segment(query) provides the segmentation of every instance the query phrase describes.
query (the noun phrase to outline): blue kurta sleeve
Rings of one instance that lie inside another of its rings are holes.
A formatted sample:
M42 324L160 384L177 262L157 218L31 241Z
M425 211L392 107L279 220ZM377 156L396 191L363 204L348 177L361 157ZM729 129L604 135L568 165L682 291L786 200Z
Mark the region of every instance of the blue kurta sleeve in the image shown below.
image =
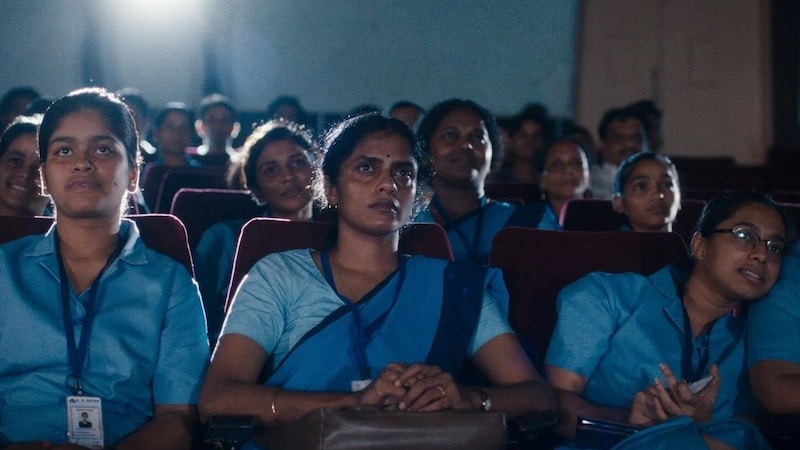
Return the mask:
M209 359L208 341L202 305L197 286L183 267L175 265L173 289L162 325L160 349L153 380L153 396L155 404L196 404Z
M797 252L784 258L783 265L779 279L767 296L763 300L750 304L747 321L748 327L747 337L748 349L748 368L761 360L780 360L800 364L800 253Z
M221 336L229 334L238 334L248 337L260 345L269 356L273 353L285 329L286 310L285 305L291 297L289 282L293 277L300 277L301 273L295 273L283 263L281 254L273 254L265 257L257 262L242 281L236 293L222 329Z
M587 378L591 375L608 350L609 337L614 333L616 318L614 305L615 295L606 282L609 274L599 273L592 273L565 287L559 294L557 300L557 322L545 360L546 364L576 373Z
M511 328L506 318L506 315L502 313L499 305L495 298L485 292L483 296L483 302L475 334L472 340L468 351L470 355L474 355L480 348L493 338L503 334L512 332Z

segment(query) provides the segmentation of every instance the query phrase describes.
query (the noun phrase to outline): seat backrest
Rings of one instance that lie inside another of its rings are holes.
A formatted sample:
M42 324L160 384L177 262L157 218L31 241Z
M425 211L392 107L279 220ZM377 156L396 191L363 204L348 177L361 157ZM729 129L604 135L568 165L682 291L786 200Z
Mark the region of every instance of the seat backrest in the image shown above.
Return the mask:
M433 258L450 260L454 260L454 256L452 250L447 234L443 227L435 223L410 223L401 230L399 242L399 253L413 255L424 255Z
M318 250L326 248L335 238L336 227L334 223L293 221L269 218L254 218L245 224L240 234L227 295L225 310L229 307L238 285L255 263L268 254L295 249L310 248ZM442 227L437 224L427 223L413 223L406 226L400 233L399 252L405 254L417 254L435 258L453 260L453 254L446 233Z
M325 248L335 232L335 226L329 223L321 222L290 221L284 219L264 218L254 218L246 223L242 228L239 237L232 270L225 307L226 312L240 282L256 262L268 254L296 249L311 248L319 250Z
M125 216L135 221L140 232L140 236L147 247L166 255L174 259L185 266L190 273L194 276L193 266L185 229L182 223L174 216L162 214L142 214ZM46 233L52 225L54 219L50 217L24 217L0 216L0 245L29 235Z
M173 169L163 165L153 164L152 163L145 166L141 174L140 185L143 197L147 206L150 210L154 210L157 201L159 189L164 176L168 171Z
M53 218L38 216L32 217L10 216L0 216L0 244L16 240L29 235L39 234L43 234L47 232L53 223Z
M611 200L599 199L573 199L568 202L562 211L560 220L565 231L617 231L625 222L625 216L616 212L613 208ZM686 240L690 236L696 221L707 201L695 199L682 199L680 209L673 225L673 230Z
M800 231L797 229L800 224L800 203L781 202L777 204L782 207L788 215L793 222L791 225L795 228L795 232Z
M173 169L164 174L161 181L158 192L156 201L152 211L156 213L168 213L172 205L173 199L176 193L182 188L211 188L222 189L226 188L225 172L222 170L200 169L194 168L186 168L182 169Z
M219 189L182 188L174 195L170 213L180 219L186 227L190 249L195 250L204 232L215 223L235 219L247 219L262 216L265 206L260 206L253 201L251 195L246 191Z
M681 237L674 233L649 233L613 231L605 232L550 231L516 227L508 227L498 232L493 241L489 265L501 268L510 295L509 318L511 325L521 340L532 341L540 355L544 355L549 344L556 319L555 300L562 287L593 271L617 272L633 272L649 274L670 263L680 264L686 261L689 256L688 248Z
M167 214L141 214L125 216L136 222L141 237L146 246L156 251L172 258L186 267L190 274L194 277L193 263L188 243L186 228L180 220L174 216Z
M678 233L687 243L691 236L698 218L708 201L697 199L691 199L685 198L681 200L681 208L673 224L673 232Z
M613 208L611 200L588 198L587 199L580 198L569 200L561 212L560 222L565 231L615 231L620 229L625 222L624 215L617 213Z

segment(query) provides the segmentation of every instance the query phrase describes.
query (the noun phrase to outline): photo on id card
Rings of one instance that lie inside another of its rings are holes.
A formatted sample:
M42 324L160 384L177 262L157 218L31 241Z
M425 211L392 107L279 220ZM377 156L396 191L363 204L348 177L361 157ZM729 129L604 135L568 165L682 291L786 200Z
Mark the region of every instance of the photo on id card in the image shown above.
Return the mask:
M93 449L100 449L104 448L104 441L102 419L102 408L101 399L97 397L75 396L69 396L66 401L67 405L67 415L69 439L70 443L84 446Z

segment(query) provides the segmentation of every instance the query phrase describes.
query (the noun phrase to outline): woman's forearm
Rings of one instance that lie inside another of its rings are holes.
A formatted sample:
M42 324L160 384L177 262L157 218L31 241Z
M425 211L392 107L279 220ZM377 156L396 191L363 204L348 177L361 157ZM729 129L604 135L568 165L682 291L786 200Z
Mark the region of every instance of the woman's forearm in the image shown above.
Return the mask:
M494 386L485 388L473 389L473 393L467 396L472 409L480 409L483 399L481 393L485 393L491 401L492 405L491 410L504 412L510 418L533 412L557 412L559 408L558 398L554 390L543 381L530 381L506 386Z
M276 426L294 421L314 410L325 407L339 409L356 406L358 402L355 395L348 393L327 393L288 391L245 382L229 381L220 381L206 386L201 394L200 407L201 420L205 423L211 415L243 415L255 417L257 424L261 426Z

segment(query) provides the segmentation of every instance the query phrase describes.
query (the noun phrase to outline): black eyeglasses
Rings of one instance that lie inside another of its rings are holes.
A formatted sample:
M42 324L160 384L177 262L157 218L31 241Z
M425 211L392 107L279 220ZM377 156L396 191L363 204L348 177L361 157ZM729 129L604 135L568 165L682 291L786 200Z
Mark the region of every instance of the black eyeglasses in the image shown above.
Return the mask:
M757 248L761 242L765 242L768 254L776 258L780 258L784 254L786 247L786 243L783 239L773 240L767 240L763 239L754 231L745 227L733 227L735 228L714 229L712 233L731 233L742 250L749 252Z

